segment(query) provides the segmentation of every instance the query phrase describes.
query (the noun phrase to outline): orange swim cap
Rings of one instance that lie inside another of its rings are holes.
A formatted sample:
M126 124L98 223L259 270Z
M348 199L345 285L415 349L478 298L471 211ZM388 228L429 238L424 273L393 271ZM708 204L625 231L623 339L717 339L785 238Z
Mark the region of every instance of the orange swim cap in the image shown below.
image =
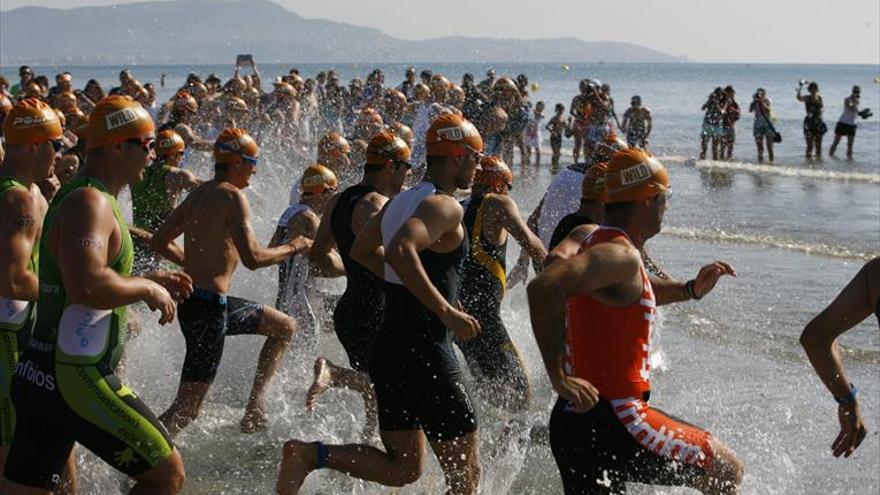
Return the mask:
M225 110L228 112L247 113L249 110L246 102L242 98L231 96L226 99L225 106Z
M411 151L405 141L391 132L385 131L377 134L371 139L366 149L366 164L374 164L383 165L389 160L395 160L408 163L411 155Z
M246 161L255 165L258 159L259 147L255 141L244 129L236 128L227 128L217 138L214 145L214 157L216 163L228 163L234 160L235 156L240 156Z
M408 126L404 124L399 122L394 122L390 127L393 133L405 141L410 148L413 141L414 137L412 129Z
M172 129L167 129L159 132L157 137L156 148L156 152L157 156L166 156L184 152L186 147L185 143L180 135Z
M198 110L198 101L187 91L180 91L174 96L172 107L174 111L187 111L195 114Z
M454 113L443 113L433 121L426 135L426 156L460 156L474 152L479 153L483 151L483 141L478 130L470 121Z
M587 201L596 202L604 202L605 186L606 188L605 177L607 167L607 163L597 163L586 170L584 178L582 182L582 199Z
M303 195L310 194L320 194L330 190L335 190L337 187L337 177L330 169L323 165L319 164L315 164L306 168L300 181L300 189Z
M615 203L648 199L669 189L669 179L667 171L661 163L648 153L640 149L632 148L616 152L608 163L605 177L606 185L606 203Z
M482 158L479 165L476 169L474 177L474 183L486 186L495 189L512 188L513 178L513 174L509 167L499 156L491 155Z
M340 134L336 132L331 132L326 134L319 140L318 147L318 153L319 157L329 156L334 158L343 154L347 154L351 152L351 147L348 141Z
M87 141L88 149L119 143L128 139L140 138L154 133L154 123L148 112L138 103L128 96L114 95L105 98L98 103L90 115Z
M49 140L57 140L62 138L62 125L55 111L47 104L37 98L28 98L15 105L7 115L4 124L4 132L6 144L37 144Z

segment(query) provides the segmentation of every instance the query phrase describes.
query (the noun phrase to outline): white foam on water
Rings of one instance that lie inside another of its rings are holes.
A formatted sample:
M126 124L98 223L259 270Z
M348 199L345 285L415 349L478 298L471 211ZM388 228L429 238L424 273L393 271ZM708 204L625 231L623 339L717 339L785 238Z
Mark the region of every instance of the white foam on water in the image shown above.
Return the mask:
M820 243L810 243L782 238L770 235L750 234L745 234L715 229L707 229L672 226L664 226L661 234L688 239L715 242L730 242L755 245L773 248L796 251L812 255L863 260L867 261L875 257L880 256L880 252L866 252L843 246L837 246Z

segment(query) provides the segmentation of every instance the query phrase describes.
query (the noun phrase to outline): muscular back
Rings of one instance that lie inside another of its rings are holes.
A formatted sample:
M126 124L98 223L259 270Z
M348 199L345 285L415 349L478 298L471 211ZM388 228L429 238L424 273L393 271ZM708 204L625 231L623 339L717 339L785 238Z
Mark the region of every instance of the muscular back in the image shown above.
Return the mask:
M199 187L191 193L180 207L184 220L185 250L185 270L191 277L195 286L225 294L228 290L232 276L239 263L239 255L232 238L234 229L251 229L246 217L243 223L238 211L242 203L247 209L247 200L244 194L231 184L220 181L210 181Z

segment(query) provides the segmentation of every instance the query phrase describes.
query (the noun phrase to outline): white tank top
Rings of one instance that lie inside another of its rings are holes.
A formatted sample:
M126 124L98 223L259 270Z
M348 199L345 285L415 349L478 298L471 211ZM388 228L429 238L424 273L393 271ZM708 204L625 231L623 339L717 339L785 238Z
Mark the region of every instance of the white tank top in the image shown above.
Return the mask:
M405 221L411 218L423 200L436 193L436 186L429 182L422 182L414 187L398 194L389 202L381 222L382 245L387 249L390 242ZM385 262L384 277L386 281L400 285L404 284L389 264Z
M844 110L838 122L849 125L856 125L857 114L858 110L858 104L855 109L850 109L847 104L851 101L851 97L847 97L844 101Z
M559 221L565 216L578 210L582 193L582 184L585 173L567 168L558 173L548 188L543 200L544 202L538 222L538 235L546 248L548 248L554 231Z

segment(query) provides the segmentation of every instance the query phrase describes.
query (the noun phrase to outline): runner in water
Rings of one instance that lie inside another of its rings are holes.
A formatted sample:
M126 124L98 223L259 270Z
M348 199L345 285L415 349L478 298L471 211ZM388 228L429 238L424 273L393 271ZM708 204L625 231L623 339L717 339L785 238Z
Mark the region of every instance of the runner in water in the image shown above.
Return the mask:
M301 236L307 239L314 240L325 205L336 191L337 181L335 174L324 165L316 164L306 168L299 183L300 200L290 205L279 218L275 232L269 244L270 248L289 243L291 239ZM281 262L278 267L278 288L275 307L295 320L299 329L296 339L296 348L305 350L309 355L313 355L317 344L317 336L318 322L310 304L307 286L310 282L308 257L306 253L299 253Z
M243 191L256 170L258 145L243 129L231 128L220 133L214 147L215 177L192 191L179 207L174 210L154 235L151 246L166 258L184 267L196 287L191 296L179 304L179 321L186 343L186 352L176 399L161 418L173 437L196 418L219 366L226 336L246 334L265 335L267 339L260 353L256 374L245 413L240 425L242 431L248 433L264 429L267 422L263 406L263 392L276 371L297 327L294 320L277 310L258 303L226 295L239 261L252 270L276 264L309 248L311 241L296 236L288 243L272 248L262 248L257 242L250 224L250 207ZM185 252L195 254L188 257L173 240L185 233Z
M508 234L517 241L537 265L543 264L547 252L540 240L525 224L514 201L509 194L513 184L513 174L507 165L497 156L488 156L482 159L476 171L470 198L464 202L464 225L468 232L469 252L463 267L461 297L463 310L478 319L482 331L475 337L466 341L456 340L475 378L481 397L493 406L515 412L527 409L530 396L529 380L519 351L513 343L501 317L501 303L506 291L506 257Z
M0 471L4 467L7 450L12 441L15 424L15 415L10 388L20 352L26 348L36 317L35 303L39 296L39 283L37 275L40 235L43 221L48 205L36 183L50 175L61 145L62 128L58 118L48 105L37 99L25 99L12 108L4 124L5 143L8 149L0 167Z
M840 293L835 300L809 323L804 330L800 340L813 367L838 404L838 418L841 430L830 447L835 457L850 457L866 437L867 431L857 396L858 392L856 386L849 381L844 367L840 349L836 341L838 337L855 326L873 313L880 323L880 256L866 263L858 273Z
M180 168L186 148L184 141L174 130L166 129L158 133L156 143L156 159L145 171L143 180L132 186L131 190L134 227L129 227L134 240L135 254L133 273L138 274L148 273L159 268L159 261L149 245L152 235L172 211L176 205L179 194L192 189L202 183L191 172Z
M742 464L728 447L707 432L648 405L651 390L649 358L656 306L689 299L698 299L708 294L722 275L736 275L732 267L721 261L704 266L694 280L652 285L639 254L646 240L660 232L669 184L667 172L659 162L639 149L618 151L608 163L606 174L606 211L603 225L585 240L577 256L550 264L527 288L533 329L553 388L560 395L550 419L551 445L567 495L626 493L626 481L664 485L686 485L710 494L737 494L742 480Z
M598 163L586 170L582 183L580 206L576 211L567 215L560 220L553 232L549 245L550 254L547 260L547 264L553 259L567 258L577 253L584 239L601 224L604 218L604 195L606 163Z
M327 206L310 253L310 259L326 274L345 275L347 279L346 289L336 306L333 317L335 331L347 355L351 369L341 367L320 356L314 363L315 379L307 393L306 406L313 410L319 396L330 387L343 387L356 391L364 397L367 419L363 434L368 440L375 430L377 419L375 397L369 377L369 358L373 340L381 327L384 311L384 296L382 279L352 258L350 252L356 236L372 218L378 215L388 200L399 193L404 183L411 174L410 149L399 137L387 132L381 132L372 139L367 149L363 180L331 199Z
M311 444L294 440L286 441L276 491L284 495L296 493L310 471L326 467L360 478L392 486L402 486L417 481L421 476L426 436L443 469L450 494L475 494L478 488L480 473L476 416L462 381L452 342L453 335L464 340L474 337L480 328L476 319L455 307L460 286L460 268L467 253L467 233L462 226L463 210L453 196L456 189L470 187L482 148L481 136L471 123L454 114L443 114L434 121L426 135L427 169L424 182L396 196L359 234L352 248L352 257L375 273L384 275L386 304L384 324L375 341L370 359L370 374L378 397L380 430L385 452L367 445L329 446L319 442Z
M56 489L74 442L84 446L113 467L138 481L132 493L179 493L185 478L182 458L172 444L165 429L133 391L112 372L123 349L126 305L141 301L161 312L160 325L172 322L175 314L174 297L187 297L193 289L189 277L183 273L157 272L146 278L129 276L133 257L132 242L116 196L123 187L139 181L154 152L153 123L147 111L129 97L111 96L98 103L90 119L88 158L81 174L63 187L46 214L40 245L40 289L37 318L32 339L20 359L12 385L17 422L0 492L7 494L43 493Z

